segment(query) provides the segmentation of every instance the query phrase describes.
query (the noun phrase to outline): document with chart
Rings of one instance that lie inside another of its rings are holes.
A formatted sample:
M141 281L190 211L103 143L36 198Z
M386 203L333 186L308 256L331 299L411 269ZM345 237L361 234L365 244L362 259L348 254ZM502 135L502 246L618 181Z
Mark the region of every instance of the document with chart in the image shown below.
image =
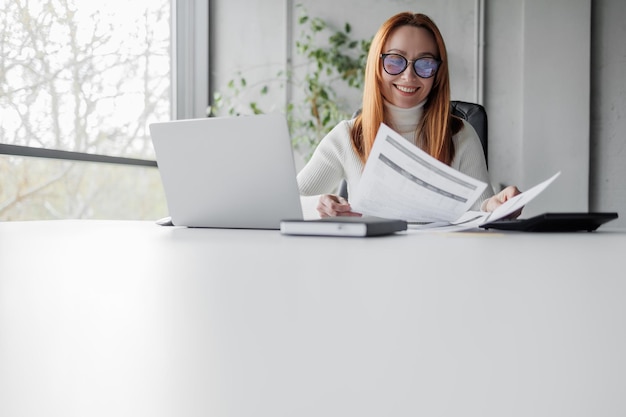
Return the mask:
M487 184L466 175L442 163L409 142L386 125L381 124L372 151L364 169L361 180L350 201L353 210L362 214L391 219L398 219L421 225L413 225L412 229L464 230L475 228L506 217L522 208L543 191L559 176L560 172L520 194L511 198L491 213L469 210L482 193Z
M410 222L453 222L468 211L486 188L487 184L464 174L439 161L409 142L385 124L381 124L372 149L359 184L351 198L350 203L354 211L373 216L400 219Z
M560 175L560 171L552 176L552 177L517 195L509 199L492 212L468 211L455 221L449 222L440 222L412 224L409 227L411 231L436 232L448 232L461 231L482 228L494 228L498 227L493 223L506 218L510 215L522 209L528 203L538 195ZM500 225L501 229L506 225ZM516 222L512 219L511 222Z

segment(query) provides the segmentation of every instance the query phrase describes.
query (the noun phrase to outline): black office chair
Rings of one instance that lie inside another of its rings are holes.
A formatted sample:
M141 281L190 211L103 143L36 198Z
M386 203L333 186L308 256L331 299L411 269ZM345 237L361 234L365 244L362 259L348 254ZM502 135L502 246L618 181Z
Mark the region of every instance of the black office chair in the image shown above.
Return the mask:
M461 101L451 101L451 110L453 114L469 122L475 130L481 142L484 151L485 161L488 161L488 123L486 110L483 106L479 104Z
M475 130L481 142L484 151L485 161L488 161L488 122L485 108L479 104L461 101L451 101L451 112L455 115L469 122ZM347 185L346 181L343 179L339 187L338 195L348 199ZM353 116L354 118L360 113L359 109Z

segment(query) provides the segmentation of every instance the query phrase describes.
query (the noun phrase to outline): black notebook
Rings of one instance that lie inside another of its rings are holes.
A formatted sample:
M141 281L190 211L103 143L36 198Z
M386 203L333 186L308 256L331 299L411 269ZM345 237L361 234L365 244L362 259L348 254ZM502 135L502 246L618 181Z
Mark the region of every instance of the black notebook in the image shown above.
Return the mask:
M362 217L333 217L310 220L306 220L288 219L281 221L280 228L281 233L288 235L336 236L362 237L388 235L399 231L403 231L407 229L407 221L399 220L386 219L368 216Z
M585 231L593 231L603 224L618 217L618 214L614 212L603 212L555 213L546 213L524 219L504 219L491 222L481 225L482 228L489 229L509 230L533 232L562 232Z

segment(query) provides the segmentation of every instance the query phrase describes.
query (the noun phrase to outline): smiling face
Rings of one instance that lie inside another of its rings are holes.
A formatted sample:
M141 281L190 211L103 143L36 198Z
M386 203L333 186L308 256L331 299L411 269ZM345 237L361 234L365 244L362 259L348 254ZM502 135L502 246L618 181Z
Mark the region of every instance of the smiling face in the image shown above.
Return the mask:
M439 58L437 46L434 37L426 28L405 25L397 28L391 33L383 48L383 53L390 53L402 55L411 62L403 72L397 75L390 75L382 69L381 74L381 91L385 99L393 105L403 108L409 108L415 106L427 98L432 88L435 77L423 78L418 77L413 68L413 61L419 58L426 57ZM382 65L382 58L379 65Z

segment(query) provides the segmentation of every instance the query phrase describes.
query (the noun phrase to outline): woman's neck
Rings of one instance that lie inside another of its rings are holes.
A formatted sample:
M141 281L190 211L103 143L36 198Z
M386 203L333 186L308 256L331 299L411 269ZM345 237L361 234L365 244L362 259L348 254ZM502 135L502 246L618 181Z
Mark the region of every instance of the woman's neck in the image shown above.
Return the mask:
M404 136L410 135L410 138L413 140L415 136L415 132L421 119L423 113L423 109L426 99L414 107L408 108L402 108L394 105L386 101L384 103L386 112L389 118L388 122L391 128Z

